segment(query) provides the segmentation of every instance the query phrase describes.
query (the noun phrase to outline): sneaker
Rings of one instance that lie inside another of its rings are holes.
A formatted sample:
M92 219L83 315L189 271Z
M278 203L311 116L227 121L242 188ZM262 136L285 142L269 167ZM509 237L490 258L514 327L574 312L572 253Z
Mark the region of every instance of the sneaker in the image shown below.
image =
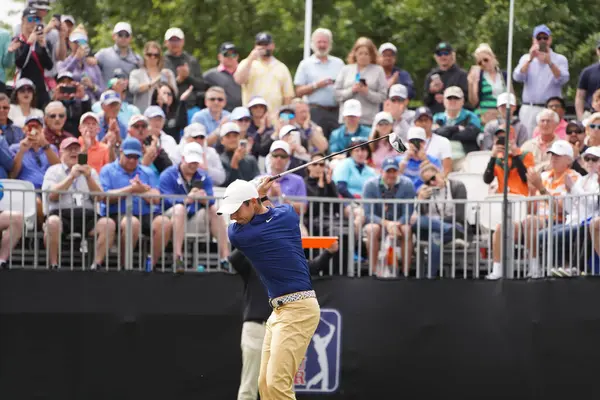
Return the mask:
M544 277L540 268L534 269L530 267L528 272L527 277L531 279L540 279Z
M185 271L185 265L182 259L177 259L175 262L174 268L174 273L179 274L183 274Z
M101 265L96 263L93 263L90 267L89 269L93 271L97 270L101 268Z
M52 264L51 266L50 264L50 269L53 270L58 270L59 268L58 264Z
M493 270L490 274L486 275L485 279L488 280L498 280L502 278L502 274L494 271Z

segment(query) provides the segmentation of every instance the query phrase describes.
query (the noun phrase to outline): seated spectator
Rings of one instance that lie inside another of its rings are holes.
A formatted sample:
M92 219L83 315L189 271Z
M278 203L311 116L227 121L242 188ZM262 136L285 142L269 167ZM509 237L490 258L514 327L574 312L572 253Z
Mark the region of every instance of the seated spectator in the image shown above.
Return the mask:
M453 171L452 148L449 140L433 131L433 116L431 110L425 106L417 108L415 114L414 125L425 130L426 143L425 148L426 155L430 156L440 161L443 168L443 172L446 176Z
M78 164L78 157L83 149L77 139L71 137L62 141L60 147L60 157L61 163L49 167L45 174L42 189L47 191L43 195L48 217L46 221L44 240L49 253L49 262L52 269L58 268L61 234L66 233L76 233L82 235L82 240L87 240L87 236L95 236L95 243L94 262L89 268L93 270L101 267L106 255L113 244L115 235L116 226L114 220L96 215L96 202L99 198L89 193L98 193L102 192L98 173L91 166ZM56 192L71 192L69 193L54 193Z
M457 244L465 246L466 223L465 203L449 203L451 200L467 200L467 191L465 185L459 181L446 178L439 168L430 163L424 163L421 167L421 180L426 183L417 191L418 205L410 219L412 230L417 235L417 241L428 240L430 263L424 267L424 276L431 278L437 277L441 266L441 247L453 241Z
M8 96L4 93L0 93L0 137L4 138L5 142L9 145L15 144L20 142L24 137L23 131L17 126L13 122L10 117L10 100Z
M91 167L99 174L103 166L116 160L116 144L114 140L107 143L98 142L97 137L100 130L99 118L96 114L89 112L81 116L79 127L80 133L79 142L82 148L80 152L87 154L87 164Z
M395 243L398 238L401 250L404 269L404 274L407 275L412 261L413 249L412 236L409 219L413 211L413 204L399 203L388 204L382 203L364 203L364 214L367 223L364 228L364 234L366 239L371 268L377 268L377 275L383 277L390 277L390 272L382 265L378 265L378 259L380 251L380 243L384 241L382 236L391 235ZM398 163L394 157L389 157L383 162L381 175L369 179L364 185L362 198L367 199L399 200L415 198L415 190L411 181L407 178L400 175ZM396 275L395 270L392 275ZM396 263L395 259L394 268Z
M178 144L172 136L166 134L163 130L166 121L166 117L162 109L157 106L150 106L145 110L144 115L148 122L148 130L151 138L156 139L157 147L165 151L172 163L176 159L178 150Z
M66 121L66 109L62 103L58 101L52 101L45 107L45 124L44 135L47 142L59 148L62 141L68 138L74 137L74 135L63 129Z
M367 161L371 156L370 148L366 145L354 149L350 152L349 157L342 160L335 166L333 173L333 179L336 184L339 194L344 198L353 199L362 197L364 184L371 178L376 177L377 173L374 169L367 165ZM364 144L367 141L359 137L353 139L348 147Z
M234 79L234 75L238 65L239 54L235 44L229 42L225 42L220 45L218 57L219 65L207 71L202 75L208 86L220 86L225 90L227 101L225 109L231 112L235 108L242 106L242 100L241 87Z
M282 106L279 110L277 118L274 121L274 127L275 131L272 137L273 140L282 139L280 133L282 128L287 125L294 126L296 117L295 112L295 105L291 104ZM303 147L304 149L308 149L308 140L307 138L300 129L295 129L295 136L297 136L299 145Z
M362 107L360 102L355 99L350 99L345 102L341 113L343 117L343 124L332 132L329 141L329 150L331 153L338 152L348 147L352 139L357 138L368 139L370 132L370 128L360 124L360 119L362 115Z
M444 103L445 111L438 113L433 116L433 122L439 126L436 130L437 134L450 140L452 148L452 156L454 164L454 169L458 170L464 157L470 152L479 150L477 139L481 129L481 124L479 118L472 112L463 107L465 102L463 90L456 86L448 87L444 92Z
M587 140L587 146L600 146L600 111L591 115L587 120L587 124L584 124L586 128Z
M326 161L307 166L308 173L304 180L308 197L331 198L337 198L338 194L336 186L332 179L332 174L333 170L328 166ZM325 236L330 232L328 224L331 216L339 211L339 203L322 203L313 201L308 204L313 209L309 209L305 214L304 222L310 232L321 234L321 228ZM312 155L310 162L324 157L324 153L317 153Z
M533 154L528 152L524 152L516 145L515 134L512 126L511 126L508 140L509 144L508 169L509 167L508 184L508 193L525 196L528 196L529 190L527 180L527 171L535 166ZM505 127L499 127L495 133L496 139L488 165L483 176L483 181L489 186L496 178L498 182L497 193L504 193L504 156L506 149L506 141L507 137Z
M536 170L541 171L545 170L549 166L551 157L548 150L554 143L555 141L559 140L555 133L556 128L559 122L559 117L557 113L549 109L544 109L536 116L537 128L539 128L540 135L525 142L521 148L523 152L531 152L534 156Z
M396 84L390 87L388 97L383 106L383 110L389 112L393 119L393 130L402 140L406 140L408 130L414 121L415 112L408 109L409 97L407 88L400 84Z
M180 164L169 167L160 175L160 190L163 195L185 195L185 198L165 197L164 202L165 216L170 217L173 227L173 250L175 258L175 267L176 271L184 270L183 255L183 247L186 234L204 234L210 229L211 234L217 238L219 251L220 265L227 266L229 253L227 231L223 217L216 214L215 198L206 199L214 196L212 180L206 171L204 152L202 146L198 143L191 142L184 145L182 158Z
M415 93L414 84L412 78L408 72L396 66L398 50L394 44L388 42L381 45L378 50L379 56L378 64L381 65L384 70L389 89L395 84L399 84L407 88L408 99L415 98Z
M93 111L100 116L100 127L101 129L98 135L98 139L105 143L110 140L120 144L121 140L126 138L127 134L127 125L123 125L118 116L121 104L121 98L117 93L111 90L108 90L102 94L100 99L101 107L101 111L100 113Z
M547 152L551 155L550 168L541 173L533 168L529 170L527 176L530 196L563 196L567 194L566 183L569 179L574 183L580 178L579 174L570 168L573 156L572 146L565 140L556 140ZM518 222L513 223L514 234L515 240L520 240L519 233L523 232L529 259L529 267L528 276L535 279L543 277L543 272L538 262L537 255L540 244L540 234L547 226L551 215L556 225L564 222L565 211L563 198L550 203L546 200L533 203L530 208L528 216L522 224ZM485 279L500 279L503 275L503 267L501 263L501 250L502 230L500 224L493 235L493 270ZM554 205L554 209L550 210L550 204Z
M236 107L231 113L229 117L231 122L235 122L238 126L240 130L240 138L250 140L248 136L250 127L252 122L252 117L249 109L245 107ZM217 151L219 146L223 147L217 139L217 146L216 144Z
M199 168L204 170L209 176L215 186L221 186L225 180L225 171L218 153L213 147L207 146L206 141L206 128L201 124L197 123L193 123L184 128L184 135L178 147L173 160L173 164L179 164L181 161L181 156L184 146L190 143L198 143L203 149L203 157L206 157L206 160L200 164Z
M224 168L226 177L223 186L227 186L234 181L238 179L249 181L253 179L259 175L259 169L257 161L253 156L249 154L249 147L247 142L245 146L240 144L240 131L238 125L234 123L225 123L221 128L220 133L221 139L224 149L220 156L221 162Z
M589 173L583 165L583 155L589 146L586 143L586 133L584 125L581 122L574 120L567 123L566 134L567 139L573 148L574 156L574 161L571 168L577 172L583 177Z
M0 230L1 234L0 249L0 270L7 269L9 266L9 257L10 259L12 249L18 244L23 234L25 226L24 218L22 213L17 211L4 210L0 212ZM0 181L0 200L4 195L4 186Z
M295 117L293 121L290 121L300 132L307 141L307 149L310 153L319 152L326 152L329 144L324 134L323 129L312 120L309 105L301 99L298 98L293 100L293 105L295 113Z
M126 138L122 144L119 159L103 167L100 174L100 180L104 192L108 194L106 201L101 203L100 214L114 220L120 226L121 238L121 256L124 257L126 253L126 240L129 234L134 248L137 246L140 233L152 236L151 263L154 267L171 238L172 230L172 224L168 217L159 215L156 205L160 204L159 190L148 170L140 165L140 161L143 156L141 142L134 138ZM131 232L127 231L128 221L126 199L125 195L132 195L132 203ZM139 197L142 195L153 197ZM132 267L125 264L125 268Z
M566 130L567 122L564 118L566 113L566 104L564 98L557 96L555 96L548 99L545 104L545 108L552 110L558 114L560 121L555 129L555 135L560 139L567 139L566 134ZM533 138L540 136L540 132L538 127L536 127L533 132Z
M408 135L408 149L406 153L397 157L399 164L399 170L401 174L409 178L413 183L415 187L415 190L419 190L423 182L420 175L420 168L422 163L428 161L434 165L439 169L443 169L440 160L425 153L427 140L425 129L415 126L410 128Z
M180 95L179 99L175 96L174 91L168 84L160 83L158 87L154 92L151 99L151 105L157 105L162 109L166 117L164 132L173 137L176 142L180 142L180 132L187 126L188 122L186 101L192 93L193 86L191 86L184 92Z
M293 165L298 166L303 164L310 159L310 155L306 148L302 145L301 132L293 125L284 125L279 132L279 138L289 144L291 151L290 165L288 169L294 168ZM304 177L307 171L303 170L297 172L300 176Z
M62 71L57 77L57 86L53 93L53 100L62 103L66 112L66 120L64 124L64 130L74 135L79 135L78 125L81 115L91 110L91 102L89 97L84 90L84 86L73 79L73 73L66 71Z
M491 150L495 142L495 133L501 125L506 125L506 120L507 108L510 104L511 116L511 129L514 129L516 136L516 145L520 147L529 139L529 134L526 127L517 118L513 117L515 115L517 104L516 98L514 94L507 95L505 92L497 96L497 118L491 120L485 124L481 149L484 150Z
M213 137L215 140L218 136L220 126L229 119L230 112L224 109L227 101L224 89L217 86L212 86L206 92L205 98L204 100L206 108L196 112L192 118L192 123L196 122L204 125L210 136L209 145L214 145Z
M37 102L35 90L35 84L30 80L26 78L21 78L16 81L11 97L11 104L8 118L13 121L14 125L19 128L23 128L25 119L30 116L43 117L44 113L42 110L37 108Z
M154 171L156 179L166 169L172 165L172 163L164 148L159 146L159 137L150 135L148 128L148 120L143 115L136 115L131 118L129 124L128 136L137 139L143 147L143 155L140 161L140 163Z
M392 148L389 140L380 140L369 144L372 154L372 158L373 168L380 169L384 160L397 154L396 150ZM375 117L369 140L373 140L391 134L393 121L391 114L385 111L383 112L379 112Z
M255 157L266 156L269 152L270 147L273 141L271 137L274 132L274 128L268 113L268 106L266 100L261 97L253 97L247 105L247 107L251 115L252 120L247 132L248 141L251 141L251 154Z
M118 117L119 121L123 126L127 126L130 119L135 115L142 115L139 109L127 100L128 95L127 91L129 82L129 75L120 68L116 68L113 73L113 77L107 83L107 89L116 93L120 99L120 107L118 111ZM102 103L102 95L99 103L98 101L92 105L92 111L99 114Z

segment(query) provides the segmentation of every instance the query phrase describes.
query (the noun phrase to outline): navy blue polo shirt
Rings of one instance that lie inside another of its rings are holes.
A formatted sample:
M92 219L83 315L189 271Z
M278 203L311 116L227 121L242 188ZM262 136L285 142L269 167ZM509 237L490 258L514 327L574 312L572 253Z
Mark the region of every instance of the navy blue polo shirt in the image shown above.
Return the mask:
M153 172L147 167L140 165L130 174L123 169L119 163L119 158L113 162L106 165L101 169L100 176L100 182L105 192L126 187L131 185L130 181L138 174L141 182L148 185L153 189L157 189L157 183L153 176ZM133 196L132 200L133 208L132 215L146 215L151 213L158 214L160 211L159 207L150 204L145 200L137 196ZM109 215L116 215L120 211L123 217L126 212L126 199L124 196L120 202L110 204ZM106 202L100 202L100 214L107 217Z
M232 245L239 249L252 263L267 290L268 296L274 298L297 292L312 290L312 285L307 261L302 246L299 224L299 217L291 205L285 204L273 208L269 208L267 213L257 215L247 224L232 223L228 229L229 238Z
M585 105L586 109L591 109L592 105L592 97L595 91L600 88L600 63L596 62L595 63L585 68L581 73L579 79L578 85L578 89L582 89L586 91Z
M179 165L172 165L163 171L160 176L159 183L160 192L163 194L174 195L187 195L191 189L183 176L180 172ZM191 180L199 180L203 182L203 189L210 198L214 195L212 180L205 171L198 169ZM176 204L183 204L184 198L165 197L164 200L164 210L170 209ZM186 205L188 215L192 215L202 208L202 204L197 202ZM209 200L209 205L213 205L215 201L214 198Z

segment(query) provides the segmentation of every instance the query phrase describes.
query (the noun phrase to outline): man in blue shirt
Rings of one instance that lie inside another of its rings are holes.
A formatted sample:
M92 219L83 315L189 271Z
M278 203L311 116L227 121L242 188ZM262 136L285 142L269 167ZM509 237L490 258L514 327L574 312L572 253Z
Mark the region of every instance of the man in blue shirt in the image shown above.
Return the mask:
M204 168L199 168L205 165L205 158L202 146L194 142L188 142L183 148L181 164L169 167L160 174L160 193L167 195L178 195L187 197L168 197L164 198L165 215L171 218L173 229L173 250L175 257L175 270L182 272L184 268L182 253L183 245L186 234L205 234L209 227L213 236L217 238L220 258L222 267L228 265L229 250L226 233L226 227L224 219L216 214L214 195L212 180Z
M100 126L101 130L97 137L101 141L107 143L113 142L120 143L127 135L127 127L118 119L118 115L121 104L121 98L115 91L109 90L101 94L100 103L102 108Z
M403 155L395 157L399 164L399 172L410 179L414 185L416 191L418 190L423 183L420 177L420 166L424 161L428 161L435 165L441 169L441 160L426 154L427 150L426 146L427 142L426 132L423 128L414 126L408 130L408 151Z
M396 243L397 238L402 252L402 256L405 274L409 270L412 259L413 249L411 226L409 220L414 208L414 203L396 203L392 204L378 203L364 203L366 223L364 229L370 261L370 268L377 268L378 276L389 277L392 271L385 269L383 265L377 265L382 233L390 235ZM366 182L363 191L363 199L388 199L392 200L405 199L415 199L416 193L412 180L400 174L398 162L393 156L384 160L382 164L382 173L380 177L373 178Z
M308 346L320 320L320 308L312 287L309 269L302 246L298 215L292 206L285 204L274 208L266 195L273 183L268 177L262 180L258 187L247 181L237 180L228 186L217 214L229 214L235 222L230 225L228 231L230 242L250 260L266 288L273 311L267 322L259 378L259 396L264 399L295 399L293 388L294 377L305 355Z
M120 156L118 160L103 167L100 173L100 182L105 193L114 195L108 196L106 202L100 203L100 214L111 218L119 225L122 231L121 238L121 255L125 256L127 222L126 209L126 195L132 195L132 215L131 222L132 230L131 234L133 246L137 246L140 231L145 235L152 235L153 246L151 255L153 267L160 258L164 248L170 240L172 231L172 224L168 217L159 215L160 210L156 206L160 201L159 192L148 168L140 165L140 159L143 155L141 142L134 138L127 138L122 143ZM142 195L153 197L139 197ZM107 210L107 201L109 205Z
M205 96L205 102L206 108L195 113L192 118L192 123L197 122L205 126L206 130L210 135L214 133L218 136L220 126L228 119L230 112L224 109L227 101L225 91L222 87L214 86L208 89Z

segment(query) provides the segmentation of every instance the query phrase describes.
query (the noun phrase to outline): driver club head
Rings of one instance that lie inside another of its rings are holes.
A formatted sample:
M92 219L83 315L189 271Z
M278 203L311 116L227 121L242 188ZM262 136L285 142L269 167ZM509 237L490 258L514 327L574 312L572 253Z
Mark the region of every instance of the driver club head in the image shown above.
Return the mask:
M407 150L406 146L403 143L400 137L394 132L393 133L389 135L388 140L391 145L398 153L402 154L406 152Z

